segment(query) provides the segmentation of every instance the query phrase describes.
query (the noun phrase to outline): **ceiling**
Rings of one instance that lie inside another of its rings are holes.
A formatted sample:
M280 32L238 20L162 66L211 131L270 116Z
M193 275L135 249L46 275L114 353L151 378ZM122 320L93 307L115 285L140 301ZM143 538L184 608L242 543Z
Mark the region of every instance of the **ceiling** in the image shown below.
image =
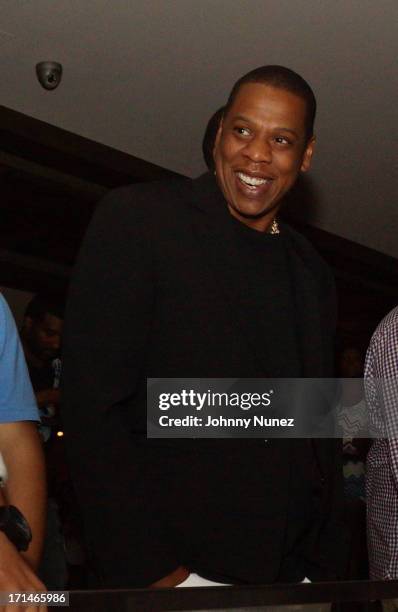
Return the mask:
M309 221L316 226L398 258L397 146L398 95L398 0L117 0L1 0L0 53L2 71L0 101L3 105L187 176L196 176L204 170L200 144L207 121L213 112L223 104L234 81L251 68L268 63L284 64L301 73L312 85L318 98L317 151L310 177L311 189L316 206L310 206ZM63 63L64 75L58 90L47 92L40 87L35 77L35 63L44 60L54 60Z

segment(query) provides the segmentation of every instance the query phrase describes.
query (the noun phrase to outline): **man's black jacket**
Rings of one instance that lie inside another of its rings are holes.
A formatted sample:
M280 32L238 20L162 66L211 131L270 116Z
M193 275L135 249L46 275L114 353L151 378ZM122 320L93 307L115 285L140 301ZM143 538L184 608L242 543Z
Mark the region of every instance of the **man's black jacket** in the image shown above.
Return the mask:
M292 485L303 472L309 477L303 484L303 498L296 501L311 508L306 529L298 538L306 575L313 579L328 579L340 575L344 546L341 521L342 490L338 440L276 440L265 444L263 440L149 440L145 439L146 415L145 409L146 377L211 378L259 378L273 374L261 337L261 304L250 304L250 312L242 308L241 297L245 290L247 267L236 241L227 206L213 178L207 174L194 181L142 184L116 190L107 196L97 212L82 247L70 293L64 346L63 414L69 455L77 494L83 508L88 538L93 548L106 587L142 587L185 564L207 576L230 582L268 583L280 579L281 560L286 549L287 528L292 519L290 506ZM307 241L288 226L282 226L293 286L303 376L310 377L332 376L332 343L335 320L334 285L328 269Z

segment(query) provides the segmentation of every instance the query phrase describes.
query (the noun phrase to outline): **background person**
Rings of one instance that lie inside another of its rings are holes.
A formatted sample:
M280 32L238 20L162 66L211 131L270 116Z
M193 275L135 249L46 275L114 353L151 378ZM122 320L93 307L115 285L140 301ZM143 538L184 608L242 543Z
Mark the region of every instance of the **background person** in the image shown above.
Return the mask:
M23 325L20 333L30 377L40 411L42 422L41 434L46 442L55 435L59 417L58 409L60 398L59 386L61 371L60 355L64 318L64 300L52 295L38 295L34 296L27 306L24 317Z
M397 417L398 397L398 307L395 307L379 324L373 335L366 355L365 368L365 388L370 428L374 438L367 457L366 497L367 501L367 524L370 576L374 580L398 580L398 421ZM398 599L383 601L383 609L387 612L398 609Z
M61 353L64 318L64 296L54 293L36 294L27 306L21 331L21 337L30 377L39 408L41 422L39 428L44 444L47 474L48 498L47 532L40 569L40 576L51 590L61 590L65 588L70 578L73 587L81 587L84 572L77 570L75 560L81 566L85 561L79 526L80 519L66 461L63 436L57 435L64 430L59 410L60 398L60 383L62 367ZM71 554L73 548L73 559Z

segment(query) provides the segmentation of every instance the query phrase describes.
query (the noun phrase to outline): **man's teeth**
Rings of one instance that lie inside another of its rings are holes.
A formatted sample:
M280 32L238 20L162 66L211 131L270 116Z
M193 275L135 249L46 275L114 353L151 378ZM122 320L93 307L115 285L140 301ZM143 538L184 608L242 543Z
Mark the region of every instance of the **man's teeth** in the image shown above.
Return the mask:
M269 179L266 179L257 177L249 176L238 171L237 175L240 180L244 183L252 187L260 186L269 182Z

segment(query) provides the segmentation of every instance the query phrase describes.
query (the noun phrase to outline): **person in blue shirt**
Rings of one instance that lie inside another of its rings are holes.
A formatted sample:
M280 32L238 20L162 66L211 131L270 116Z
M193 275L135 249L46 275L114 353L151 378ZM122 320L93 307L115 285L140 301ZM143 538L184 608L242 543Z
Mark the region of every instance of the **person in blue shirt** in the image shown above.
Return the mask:
M39 563L43 540L45 519L46 492L44 458L36 423L39 419L38 412L17 330L13 318L6 302L0 293L0 451L2 459L0 466L1 473L0 506L0 591L17 592L25 590L44 591L45 587L34 573ZM23 542L24 533L21 534L22 543L15 541L9 529L9 522L17 521L22 531L30 529L32 537L30 542Z

